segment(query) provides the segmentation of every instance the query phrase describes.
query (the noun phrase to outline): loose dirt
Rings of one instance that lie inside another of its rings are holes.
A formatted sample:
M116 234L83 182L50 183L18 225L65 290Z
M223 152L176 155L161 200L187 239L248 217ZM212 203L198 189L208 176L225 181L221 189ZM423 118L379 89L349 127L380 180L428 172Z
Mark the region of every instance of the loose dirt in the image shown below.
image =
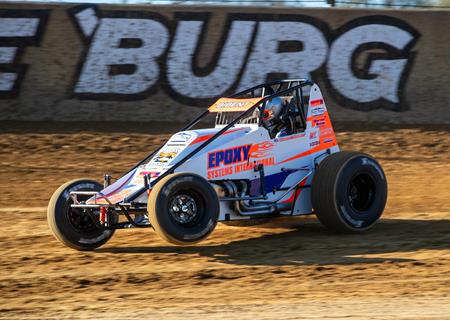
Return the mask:
M275 220L262 225L241 227L220 225L206 242L190 247L171 246L160 239L150 230L119 230L105 246L93 252L78 252L65 247L55 240L48 229L45 214L47 202L54 190L65 181L79 177L101 178L105 171L117 177L170 135L171 126L152 124L121 127L94 125L69 125L2 123L0 129L0 242L2 246L0 261L0 318L141 319L324 319L450 319L450 127L370 127L344 124L338 125L341 149L363 151L376 157L384 167L389 183L389 199L382 221L370 231L360 235L336 235L328 232L313 217Z

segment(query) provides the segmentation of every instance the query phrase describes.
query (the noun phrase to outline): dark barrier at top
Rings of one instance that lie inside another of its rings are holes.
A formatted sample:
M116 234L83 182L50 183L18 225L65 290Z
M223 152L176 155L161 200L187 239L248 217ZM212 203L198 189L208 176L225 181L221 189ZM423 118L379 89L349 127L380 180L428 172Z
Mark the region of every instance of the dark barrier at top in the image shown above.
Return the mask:
M271 79L308 77L319 83L323 90L330 110L336 120L417 123L450 123L447 110L450 99L449 83L450 77L450 11L389 11L310 9L289 9L225 7L98 6L0 4L0 120L70 120L185 121L219 97Z

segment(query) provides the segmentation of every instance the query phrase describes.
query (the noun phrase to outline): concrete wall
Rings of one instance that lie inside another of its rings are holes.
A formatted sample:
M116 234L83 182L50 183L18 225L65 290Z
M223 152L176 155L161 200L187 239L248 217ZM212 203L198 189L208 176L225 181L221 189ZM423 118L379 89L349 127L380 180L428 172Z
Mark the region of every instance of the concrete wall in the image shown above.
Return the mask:
M228 7L39 5L0 3L0 120L77 120L186 121L217 97L271 79L282 77L310 77L322 87L334 120L403 123L450 123L448 108L450 99L450 10L410 10L289 9Z

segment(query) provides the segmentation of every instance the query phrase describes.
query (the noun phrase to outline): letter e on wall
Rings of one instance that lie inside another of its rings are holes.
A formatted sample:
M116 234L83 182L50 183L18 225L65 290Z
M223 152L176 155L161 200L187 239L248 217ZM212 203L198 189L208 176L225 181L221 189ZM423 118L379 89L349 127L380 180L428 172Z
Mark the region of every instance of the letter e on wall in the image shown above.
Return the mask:
M20 87L26 73L28 65L21 63L22 56L27 46L39 46L49 15L49 10L0 10L0 98L14 98L18 96L20 92Z

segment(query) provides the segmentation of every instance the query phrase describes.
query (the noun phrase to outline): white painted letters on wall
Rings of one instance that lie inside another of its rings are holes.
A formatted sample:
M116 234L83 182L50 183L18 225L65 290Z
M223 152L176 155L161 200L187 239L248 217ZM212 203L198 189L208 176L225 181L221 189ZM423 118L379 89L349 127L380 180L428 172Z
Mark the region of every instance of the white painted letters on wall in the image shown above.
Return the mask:
M162 23L149 19L101 18L99 26L93 36L92 42L75 89L75 93L120 94L136 94L146 91L158 81L159 75L159 67L156 60L165 50L169 40L169 34L166 28ZM112 65L126 65L133 66L133 71L126 74L111 74ZM141 44L137 47L120 47L123 39L137 39Z
M219 56L218 62L212 71L207 76L196 76L194 73L194 54L198 45L202 27L204 22L200 21L180 21L178 25L174 39L170 49L167 61L167 77L171 88L179 94L191 98L212 98L223 94L231 88L244 64L244 60L251 40L256 22L252 21L233 21L230 28L225 42Z
M390 46L395 48L400 51L413 40L413 36L408 32L397 27L393 26L377 24L367 24L369 25L360 26L348 31L335 40L331 46L329 57L327 64L327 75L334 89L347 98L362 103L366 103L383 98L393 103L399 103L399 98L398 94L399 90L400 80L408 60L406 59L381 59L371 61L369 66L368 73L372 75L373 79L363 79L356 77L352 69L352 57L354 53L361 45L373 43L377 43Z
M36 35L39 24L39 18L5 18L0 17L0 38L32 38ZM18 74L15 72L0 72L0 92L5 92L12 91L18 79ZM1 46L0 49L0 64L12 64L16 58L18 47Z
M322 32L315 27L309 24L301 22L280 21L266 22L259 22L255 43L253 48L242 78L238 90L247 88L266 81L266 76L270 73L286 73L288 78L301 78L310 77L310 73L320 67L324 62L326 58L328 49L328 45ZM295 52L278 52L279 45L281 41L298 41L302 43L302 50Z

